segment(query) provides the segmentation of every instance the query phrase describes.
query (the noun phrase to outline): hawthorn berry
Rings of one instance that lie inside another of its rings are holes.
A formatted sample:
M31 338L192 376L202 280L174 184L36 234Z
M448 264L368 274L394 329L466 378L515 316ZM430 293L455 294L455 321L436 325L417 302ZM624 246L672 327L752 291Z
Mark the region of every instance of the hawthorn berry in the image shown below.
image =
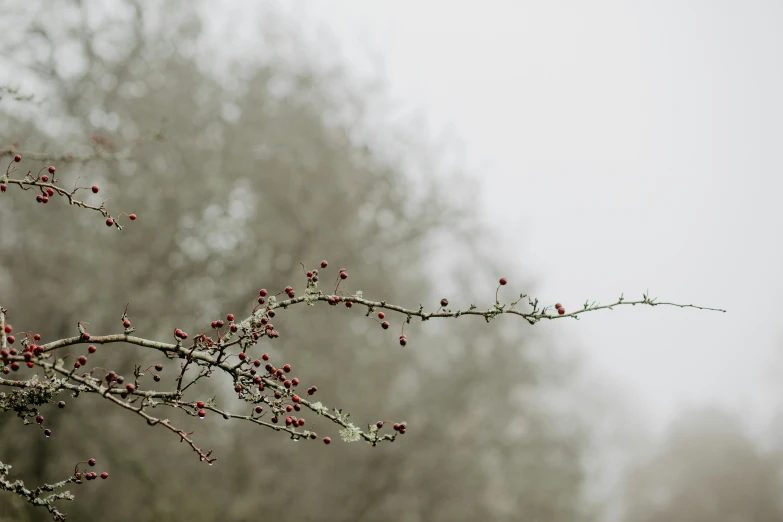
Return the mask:
M378 314L378 318L380 319L384 319L385 317L385 316L384 312L379 312Z
M153 379L155 382L159 382L161 381L161 377L158 375L153 375Z
M49 199L48 196L44 195L42 196L41 197L41 202L45 204L47 203Z
M321 267L324 268L326 268L328 265L327 261L325 260L324 259L321 263Z
M66 404L64 401L59 401L58 406L60 409L65 408Z
M4 368L3 366L3 373L6 374L10 373L10 371L9 367L5 366Z
M12 327L9 325L5 325L4 330L5 333L8 334L12 333Z
M257 359L253 361L253 365L256 367L260 367L261 363L261 361Z
M51 174L53 174L55 171L56 170L54 166L49 166L48 168L48 172Z
M313 276L313 272L309 271L306 273L306 277L308 278L312 278Z
M99 191L99 187L97 185L93 185L91 188L92 192L94 193L98 193Z
M41 193L40 195L39 193L36 197L36 201L40 203L43 201Z
M269 355L266 353L265 352L262 356L262 358L264 361L268 361L269 359Z
M34 367L34 363L32 361L28 361L27 363L27 367L29 368L33 368Z
M82 365L86 365L87 361L87 358L84 356L82 356L78 358L78 362Z
M222 328L224 325L225 324L223 320L218 320L216 321L218 328Z
M130 328L131 324L131 322L127 319L123 321L123 326L126 328Z
M135 221L137 218L136 214L131 214L130 213L129 218L131 221Z
M163 366L161 364L157 364L156 366L155 364L155 370L160 372L161 371L163 370Z
M200 418L204 418L206 414L205 410L201 409L198 411L198 415Z
M49 178L47 175L43 175L42 177L41 175L41 180L44 182L48 182Z
M96 459L92 458L91 457L88 461L89 466L95 466L96 464Z
M107 218L106 223L107 226L110 227L114 224L114 222L112 218Z
M238 384L237 384L234 389L235 389L235 392L240 393L242 390L242 386Z
M91 353L91 354L96 352L97 350L96 346L92 345L91 344L88 348L88 352Z
M556 303L555 306L556 309L562 308L564 306L560 303Z
M44 433L47 438L51 437L52 432L51 431L51 430L47 428L47 429L44 430Z
M244 352L240 352L238 355L239 359L243 361L246 360L247 357L245 353Z
M299 427L303 427L305 424L305 419L301 418L299 420L298 418L298 423Z
M312 395L317 391L317 387L315 386L313 386L306 391L308 391L308 395Z
M347 279L348 275L347 272L343 272L345 271L341 272L340 273L340 278L344 280Z
M315 432L311 432L309 436L311 440L312 438L313 440L317 438L317 434Z
M400 425L399 423L395 423L393 426L393 428L395 431L399 431L400 427Z
M52 197L54 194L54 190L50 188L47 188L46 191L47 196Z
M229 314L226 316L226 320L230 322L235 320L233 319L235 319L233 314Z
M388 329L390 325L388 321L384 321L381 325L383 329Z
M448 306L449 303L447 299L444 298L440 300L441 307L445 307Z
M324 443L328 445L329 444L331 443L331 438L329 437L325 437L323 440Z
M41 424L43 423L44 419L45 418L41 415L38 415L35 420L36 420L36 423Z
M14 157L14 162L20 162L22 158L21 159L21 155L17 154Z
M274 310L269 310L267 313L268 317L272 318L275 317L276 313Z
M289 372L291 371L291 365L289 364L285 364L283 368L284 372L288 373Z
M266 289L261 289L259 290L259 294L262 298L263 297L267 296L268 293Z
M18 371L19 367L19 366L18 362L13 361L11 365L11 370L14 371Z
M126 389L129 393L133 393L135 391L135 387L134 385L129 383L129 384L126 385ZM118 380L119 382L119 379Z
M563 307L559 307L561 308L558 308L558 314L560 315L564 315L565 313L565 309Z
M298 386L299 382L300 382L298 378L295 377L291 379L291 381L293 386Z
M405 346L407 344L407 340L406 336L402 335L401 335L399 339L400 344L401 346Z
M280 399L282 397L282 393L279 391L275 391L274 396L276 399Z
M6 192L7 190L7 185L5 184L0 184L0 192Z
M500 278L499 283L502 286L507 284L507 279L505 278Z
M103 479L107 479L109 476L110 475L106 472L102 472L100 476Z
M262 413L262 407L260 406L256 406L255 408L255 412L259 414Z

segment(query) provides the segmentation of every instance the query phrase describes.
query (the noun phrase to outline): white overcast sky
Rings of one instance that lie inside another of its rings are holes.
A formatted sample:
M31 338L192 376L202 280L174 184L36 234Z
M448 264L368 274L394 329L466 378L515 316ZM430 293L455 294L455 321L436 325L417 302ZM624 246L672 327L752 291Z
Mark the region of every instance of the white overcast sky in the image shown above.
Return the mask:
M661 427L682 407L715 402L740 411L757 427L772 419L780 403L783 337L776 307L783 290L781 228L783 112L783 3L776 1L555 1L337 0L300 2L277 2L279 9L294 15L314 42L325 32L340 43L343 57L359 72L372 54L382 58L389 93L398 104L424 115L435 133L451 129L460 137L469 169L482 189L483 213L505 240L498 250L510 263L524 268L539 281L537 295L547 303L559 301L574 310L587 300L609 303L625 291L626 298L638 298L647 289L661 300L728 308L727 314L669 308L625 308L587 314L579 321L559 321L538 327L585 356L590 369L612 381L617 391L647 410L654 426ZM235 21L248 4L239 1L226 8Z

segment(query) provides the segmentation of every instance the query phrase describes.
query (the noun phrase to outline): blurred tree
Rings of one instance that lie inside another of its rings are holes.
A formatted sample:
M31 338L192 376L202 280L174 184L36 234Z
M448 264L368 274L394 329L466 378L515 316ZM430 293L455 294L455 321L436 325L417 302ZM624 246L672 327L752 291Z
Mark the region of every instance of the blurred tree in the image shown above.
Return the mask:
M438 275L458 279L466 294L449 298L464 307L486 284L474 271L496 275L497 262L478 240L490 233L478 227L471 200L476 187L459 173L441 171L426 139L405 128L378 129L366 106L378 93L357 90L342 70L311 61L292 63L274 46L298 41L294 33L269 37L279 25L269 10L259 20L265 60L218 64L208 48L220 44L202 32L202 19L191 2L85 2L31 3L12 12L15 31L2 45L2 55L20 79L38 87L44 101L33 114L4 101L0 136L26 150L98 152L110 159L57 165L63 179L95 179L106 193L118 195L109 207L139 214L139 220L122 234L95 226L95 220L61 204L37 205L5 198L0 207L0 294L18 324L35 324L45 339L70 335L77 320L89 321L93 331L113 331L127 301L136 326L148 337L168 338L174 326L195 330L227 312L244 313L260 286L281 287L302 280L300 261L312 265L322 258L352 271L352 288L400 304L438 303L438 282L424 263L431 241L446 234L467 260L455 273ZM513 320L505 330L478 320L406 327L411 342L405 349L359 312L301 308L289 310L279 322L306 328L285 328L279 341L258 348L285 358L305 381L320 385L323 403L347 408L359 422L406 417L411 429L398 443L378 448L294 443L268 430L214 418L184 424L221 458L215 466L204 467L172 437L92 398L73 399L62 413L50 414L56 437L28 437L14 417L2 417L0 459L12 458L17 473L34 484L53 479L85 456L100 458L114 477L65 509L78 521L110 515L115 521L176 520L244 520L271 515L278 520L495 520L568 521L592 519L581 506L582 454L587 434L575 420L544 408L545 400L576 369L530 345L525 323ZM126 373L151 361L131 346L102 348L95 359ZM3 499L0 514L17 521L47 518ZM199 393L233 404L224 383L202 382ZM516 282L523 279L511 269L503 272ZM220 4L203 3L207 15ZM174 365L163 376L173 379Z
M685 412L672 424L665 442L658 453L648 462L633 469L627 478L626 507L626 521L633 522L681 521L686 522L769 522L783 519L783 454L776 452L764 452L742 429L742 424L736 416L717 409L702 409Z

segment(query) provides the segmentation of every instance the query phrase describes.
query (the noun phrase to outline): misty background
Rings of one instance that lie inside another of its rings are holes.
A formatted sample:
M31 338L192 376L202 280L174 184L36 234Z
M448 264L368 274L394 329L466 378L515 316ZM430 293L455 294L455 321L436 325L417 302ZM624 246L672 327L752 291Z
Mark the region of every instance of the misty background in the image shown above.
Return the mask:
M532 326L517 318L431 322L405 328L411 342L404 348L361 315L324 308L288 311L279 321L281 338L259 349L290 362L330 406L345 407L360 424L391 418L406 419L412 429L394 444L373 448L337 440L330 446L296 443L265 429L209 418L197 425L199 442L221 457L214 467L203 466L172 437L85 396L50 414L56 437L31 437L15 416L0 416L0 459L31 484L61 479L75 462L92 455L104 463L112 479L74 489L78 499L61 507L76 521L111 515L115 520L244 520L268 515L283 520L690 520L783 520L779 329L773 317L774 300L781 289L778 204L783 75L783 7L774 2L484 2L200 2L86 1L76 2L2 2L6 30L0 42L1 83L35 94L33 102L0 101L1 145L55 154L123 151L123 160L56 164L66 185L77 176L97 182L115 207L141 216L120 234L57 200L42 208L14 190L0 198L0 296L17 324L41 332L45 340L72 334L77 320L89 321L94 331L115 331L126 301L142 334L163 340L175 326L195 330L227 312L242 314L257 288L301 284L301 267L326 259L351 271L350 289L403 305L490 304L498 276L508 277L507 298L525 293L573 311L585 302L638 298L647 290L661 300L729 309L727 314L670 308L625 307ZM97 356L127 372L150 356L126 346ZM45 515L10 498L0 497L2 520L45 520ZM214 379L197 391L233 406L229 383ZM100 136L116 145L94 145Z

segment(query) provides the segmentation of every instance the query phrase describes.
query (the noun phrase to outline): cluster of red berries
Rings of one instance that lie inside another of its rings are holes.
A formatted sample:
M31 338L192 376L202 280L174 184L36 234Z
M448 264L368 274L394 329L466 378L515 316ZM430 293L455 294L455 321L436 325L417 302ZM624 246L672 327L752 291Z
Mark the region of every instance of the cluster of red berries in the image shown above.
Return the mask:
M178 328L177 328L174 333L177 338L184 340L188 338L188 334L182 330Z
M82 473L78 471L78 464L77 466L77 470L75 473L75 479L80 480L83 478L87 480L94 480L99 476L96 472L90 472ZM88 465L92 467L96 465L96 461L93 457L87 461ZM101 472L100 477L105 480L110 475L106 472Z
M558 303L554 306L557 310L559 315L563 315L565 314L565 310L562 304Z

